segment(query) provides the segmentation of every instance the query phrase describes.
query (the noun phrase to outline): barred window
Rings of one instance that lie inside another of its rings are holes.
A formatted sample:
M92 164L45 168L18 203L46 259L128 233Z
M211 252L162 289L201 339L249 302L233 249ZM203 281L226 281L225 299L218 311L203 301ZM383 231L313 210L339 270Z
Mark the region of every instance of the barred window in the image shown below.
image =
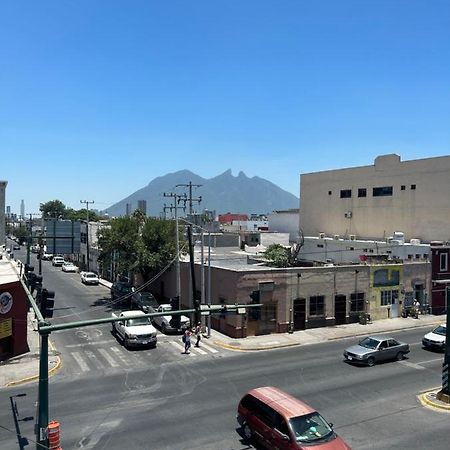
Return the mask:
M360 312L365 310L365 304L364 306L365 300L365 295L362 291L361 293L352 293L350 296L351 305L350 306L350 311L353 312Z
M322 295L318 296L311 296L309 300L309 312L311 316L323 316L325 312L325 297Z

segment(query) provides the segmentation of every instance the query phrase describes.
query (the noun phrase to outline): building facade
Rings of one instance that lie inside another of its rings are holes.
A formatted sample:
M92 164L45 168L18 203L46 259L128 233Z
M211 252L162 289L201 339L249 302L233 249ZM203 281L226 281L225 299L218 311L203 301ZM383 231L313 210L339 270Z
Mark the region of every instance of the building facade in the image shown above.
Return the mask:
M6 237L5 232L6 234L5 226L6 222L5 221L5 195L6 187L8 182L6 181L0 181L0 246L5 244L6 246L6 240L5 242Z
M300 175L300 201L301 207L300 226L305 236L315 236L322 232L331 235L336 234L347 237L351 235L366 238L386 238L398 230L403 231L407 240L417 238L426 242L434 240L450 241L450 195L450 156L439 157L407 161L401 161L397 154L378 156L373 165L305 174Z
M450 297L450 292L446 292L450 287L450 245L444 245L441 243L435 243L431 245L432 259L432 279L431 294L432 298L431 303L431 307L433 314L442 314L446 312L447 308L447 293Z
M147 214L147 204L146 200L138 200L137 205L137 209L144 213L146 216Z

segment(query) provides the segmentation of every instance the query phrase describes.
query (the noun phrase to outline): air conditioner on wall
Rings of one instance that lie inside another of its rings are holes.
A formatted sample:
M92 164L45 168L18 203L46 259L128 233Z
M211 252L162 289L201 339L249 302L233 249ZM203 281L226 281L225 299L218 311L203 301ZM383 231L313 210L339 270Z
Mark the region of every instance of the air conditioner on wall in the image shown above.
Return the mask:
M344 214L345 218L352 218L352 211L346 211Z
M325 237L325 233L321 232L319 234L319 238L322 239Z
M353 235L349 235L349 239L353 241L356 239L356 236L352 234Z

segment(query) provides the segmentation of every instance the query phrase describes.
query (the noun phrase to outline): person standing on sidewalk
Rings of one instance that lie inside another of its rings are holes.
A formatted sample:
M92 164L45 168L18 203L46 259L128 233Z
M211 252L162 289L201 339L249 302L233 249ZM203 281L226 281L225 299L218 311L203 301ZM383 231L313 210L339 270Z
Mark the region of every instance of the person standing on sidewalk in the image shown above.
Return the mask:
M196 342L195 347L199 347L200 342L201 338L201 322L198 322L194 332L196 337Z
M191 346L191 338L192 332L191 328L187 328L183 336L183 341L185 349L184 354L188 354L190 353L189 350Z

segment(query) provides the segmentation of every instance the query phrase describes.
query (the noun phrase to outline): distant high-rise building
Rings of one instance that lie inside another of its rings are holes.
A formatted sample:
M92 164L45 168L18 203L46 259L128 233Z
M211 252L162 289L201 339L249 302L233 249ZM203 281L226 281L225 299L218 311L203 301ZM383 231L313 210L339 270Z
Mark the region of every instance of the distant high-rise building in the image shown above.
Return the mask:
M146 200L138 200L138 204L137 209L141 210L146 216L147 213L147 204Z
M21 200L20 209L20 214L22 219L26 218L25 217L25 204L23 199Z
M6 214L9 219L11 216L11 206L6 206Z
M0 181L0 245L6 244L5 243L5 192L7 184L7 181Z
M126 203L126 216L130 216L131 214L131 203Z

